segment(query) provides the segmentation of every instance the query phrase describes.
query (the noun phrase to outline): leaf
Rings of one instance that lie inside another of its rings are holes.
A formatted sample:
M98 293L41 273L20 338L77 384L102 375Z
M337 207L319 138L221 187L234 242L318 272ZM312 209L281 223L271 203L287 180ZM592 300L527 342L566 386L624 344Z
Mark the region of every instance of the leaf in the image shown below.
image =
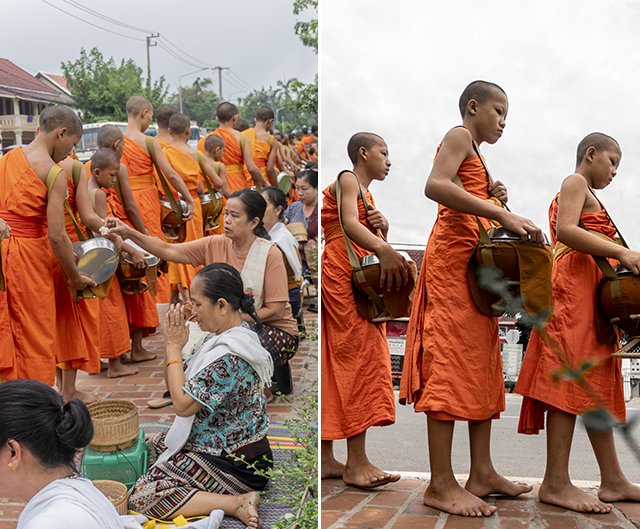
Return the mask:
M581 419L585 427L588 431L601 432L605 433L612 431L613 428L617 426L617 423L606 409L602 408L598 408L598 409L587 412L583 415Z

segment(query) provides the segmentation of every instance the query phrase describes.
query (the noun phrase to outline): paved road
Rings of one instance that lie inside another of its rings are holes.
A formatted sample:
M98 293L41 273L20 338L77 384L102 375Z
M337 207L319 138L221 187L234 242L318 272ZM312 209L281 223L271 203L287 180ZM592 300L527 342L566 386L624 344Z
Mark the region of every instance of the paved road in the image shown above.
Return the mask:
M388 427L370 429L367 439L367 446L370 459L376 464L388 470L414 472L428 472L426 433L426 420L424 414L416 414L411 407L397 405L397 423ZM507 476L542 478L544 472L546 435L542 432L540 436L527 436L516 433L521 399L519 395L507 394L507 408L499 420L493 422L492 453L494 464L497 470ZM578 423L574 438L571 460L570 472L573 480L599 481L597 466L583 427ZM455 474L468 474L468 437L466 424L457 423L454 435L453 459ZM621 436L616 433L616 444L622 466L630 480L640 483L640 462L634 458ZM340 440L336 445L336 454L344 461L346 443ZM635 399L628 407L628 416L640 412L640 405ZM635 432L636 438L640 437L640 430Z

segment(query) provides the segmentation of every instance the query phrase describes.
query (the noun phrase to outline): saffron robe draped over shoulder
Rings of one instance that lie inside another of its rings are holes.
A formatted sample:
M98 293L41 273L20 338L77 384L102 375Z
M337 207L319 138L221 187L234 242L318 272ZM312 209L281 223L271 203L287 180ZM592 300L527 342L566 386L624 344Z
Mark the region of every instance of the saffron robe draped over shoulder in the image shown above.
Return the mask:
M155 172L152 160L147 151L125 135L124 139L125 145L121 163L125 164L128 171L131 190L146 230L152 235L164 239L161 224L161 212ZM129 325L132 332L142 328L145 334L153 333L158 324L158 317L154 297L148 293L142 294L154 300L153 313L148 312L151 308L148 300L140 300L139 295L127 296L126 302L128 307ZM160 276L157 283L158 293L155 299L163 303L168 297L168 281Z
M225 166L227 183L231 193L249 187L244 172L244 161L242 152L239 141L233 132L228 129L222 127L218 127L211 133L216 135L223 139L225 145L221 161ZM198 143L198 149L205 154L204 146L207 135Z
M256 135L255 128L249 128L241 132L241 143L248 142L250 146L250 151L254 162L260 171L266 182L270 182L266 172L267 162L273 145L272 141L268 142L257 138ZM245 165L245 175L247 179L247 185L250 186L256 185L251 175Z
M56 342L54 348L57 364L63 369L72 370L82 370L88 373L96 374L100 372L99 351L99 299L75 299L68 287L66 277L60 265L56 262L54 268L54 278L56 317ZM81 230L84 228L78 218L78 210L76 202L76 192L71 175L67 175L67 202ZM65 227L72 244L81 241L74 225L69 212L65 208ZM86 237L85 230L82 237Z
M198 181L200 177L200 166L198 162L188 154L182 151L173 145L167 144L163 151L170 164L183 180L190 192L194 200L194 214L192 219L186 223L186 238L184 242L196 240L204 236L203 227L203 220L201 203L198 193ZM202 267L196 267L185 264L169 263L169 280L171 285L180 285L185 288L189 288L196 274Z
M586 374L585 380L601 399L608 410L620 421L625 421L625 406L621 367L621 359L610 356L618 346L599 342L596 324L596 289L603 275L591 255L571 249L555 260L552 271L553 315L545 329L559 346L571 367L577 367L587 360L594 360L597 365ZM557 383L552 381L552 373L563 366L557 355L541 337L534 329L531 335L516 386L515 391L523 395L518 432L536 435L544 426L544 411L555 408L575 415L579 415L598 406L592 397L575 382L562 380ZM604 209L594 213L582 213L580 217L586 228L612 238L617 233ZM557 243L555 235L558 209L558 194L549 208L550 229L553 245Z
M351 284L352 271L338 218L336 198L328 187L323 191L322 222L325 238L325 248L322 254L321 323L321 351L322 403L321 428L322 440L332 440L352 437L362 433L372 426L385 426L395 422L395 407L391 373L390 355L386 335L386 324L374 324L361 316L356 307ZM359 222L373 232L367 223L364 204L359 199L358 206ZM359 258L371 253L353 244ZM373 197L367 192L367 202L374 204Z
M2 240L2 269L5 277L6 291L0 291L0 376L10 379L34 379L52 386L55 378L55 358L54 351L56 314L53 275L53 256L47 234L47 187L30 166L21 147L17 147L0 158L0 218L4 219L11 228L10 237Z
M497 319L480 313L471 296L467 278L467 265L479 237L476 217L439 204L437 217L427 244L416 287L408 329L400 391L400 403L405 404L413 403L415 412L424 412L438 420L485 420L496 417L505 409L503 374ZM488 199L488 178L479 157L467 157L457 171L466 191L482 199ZM485 225L490 223L485 219L480 219Z

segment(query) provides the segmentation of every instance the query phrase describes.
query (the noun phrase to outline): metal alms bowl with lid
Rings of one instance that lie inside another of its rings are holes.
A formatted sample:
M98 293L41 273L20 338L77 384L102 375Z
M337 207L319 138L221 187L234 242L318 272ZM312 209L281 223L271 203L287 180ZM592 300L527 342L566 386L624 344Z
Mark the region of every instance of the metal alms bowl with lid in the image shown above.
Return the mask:
M79 272L88 276L98 285L109 279L115 272L118 266L118 252L114 242L102 237L98 237L86 241L73 243L73 252L76 259L76 264Z

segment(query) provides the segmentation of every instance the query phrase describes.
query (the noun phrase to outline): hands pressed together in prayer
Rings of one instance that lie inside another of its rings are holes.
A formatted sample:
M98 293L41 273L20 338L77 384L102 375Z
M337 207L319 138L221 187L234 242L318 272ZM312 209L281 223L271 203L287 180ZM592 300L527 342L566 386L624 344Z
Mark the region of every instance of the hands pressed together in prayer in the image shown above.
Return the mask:
M177 359L181 359L181 351L188 341L189 333L186 323L191 313L190 309L181 304L171 304L166 315L164 335L165 333L167 361L173 360L173 357L177 349L178 357Z

